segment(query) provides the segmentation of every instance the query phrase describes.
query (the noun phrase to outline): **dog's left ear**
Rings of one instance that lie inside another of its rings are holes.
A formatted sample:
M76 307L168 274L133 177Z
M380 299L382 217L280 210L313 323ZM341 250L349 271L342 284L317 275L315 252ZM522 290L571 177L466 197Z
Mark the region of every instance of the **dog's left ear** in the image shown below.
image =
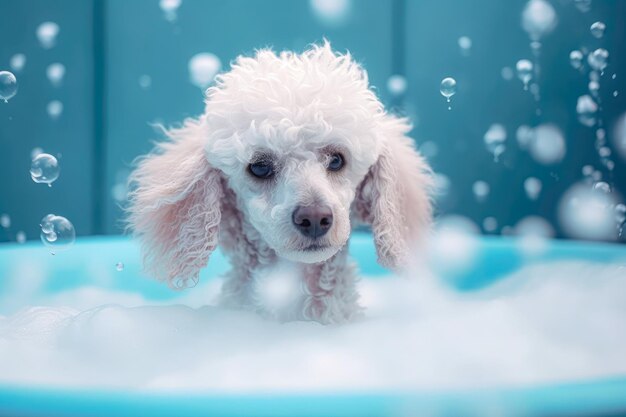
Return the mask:
M357 219L371 225L378 256L378 262L385 267L396 269L407 265L411 251L416 243L430 231L432 212L430 194L432 187L432 174L430 168L415 148L414 141L406 135L411 128L406 119L400 119L386 115L382 128L382 147L378 159L358 187L353 209Z

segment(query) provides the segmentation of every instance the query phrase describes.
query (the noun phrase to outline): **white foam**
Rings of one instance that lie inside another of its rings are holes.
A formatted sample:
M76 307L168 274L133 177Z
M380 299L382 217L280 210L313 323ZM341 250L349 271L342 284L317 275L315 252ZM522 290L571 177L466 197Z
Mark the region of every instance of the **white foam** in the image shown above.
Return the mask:
M93 287L47 299L50 304L67 306L29 308L0 319L0 382L15 384L53 384L57 386L133 388L143 390L175 389L250 392L265 391L448 388L506 386L575 380L626 374L626 270L624 266L571 262L528 266L491 288L463 294L440 286L426 274L417 279L394 278L361 280L362 302L368 306L366 318L343 326L327 326L306 322L278 323L262 319L253 313L225 310L210 306L195 308L180 305L127 307L108 305L81 311L74 307L116 298L125 305L145 305L143 298L125 293L100 293ZM187 292L191 298L183 302L193 305L215 298L216 282Z

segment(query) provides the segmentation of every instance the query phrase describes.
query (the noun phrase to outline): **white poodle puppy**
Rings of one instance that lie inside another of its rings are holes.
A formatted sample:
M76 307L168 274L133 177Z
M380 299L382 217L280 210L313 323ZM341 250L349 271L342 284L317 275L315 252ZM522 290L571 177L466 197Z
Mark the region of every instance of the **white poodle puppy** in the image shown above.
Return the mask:
M429 230L431 215L430 193L431 171L416 150L412 139L406 136L410 128L407 120L388 114L368 83L366 71L347 54L334 53L327 41L300 54L260 49L254 57L238 57L228 72L217 77L215 86L208 89L204 114L166 132L169 140L157 145L155 152L141 158L132 176L128 223L141 241L146 271L177 289L197 284L199 272L218 245L233 265L222 288L223 304L251 309L281 320L314 320L323 323L346 322L361 312L355 287L356 271L347 256L347 244L353 223L360 222L371 225L380 264L399 269L410 259L416 241Z

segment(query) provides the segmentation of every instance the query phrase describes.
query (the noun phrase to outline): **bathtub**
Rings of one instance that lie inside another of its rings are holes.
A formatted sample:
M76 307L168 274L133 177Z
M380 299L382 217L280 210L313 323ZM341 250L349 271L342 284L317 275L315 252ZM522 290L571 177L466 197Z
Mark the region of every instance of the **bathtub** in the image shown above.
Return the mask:
M447 390L427 389L403 392L370 392L348 390L337 393L248 394L203 392L186 393L179 391L153 393L129 390L60 388L53 386L0 383L0 415L14 416L180 416L203 415L228 416L392 416L426 415L436 416L487 415L612 415L626 415L626 375L607 378L567 381L529 386ZM124 237L93 237L79 239L71 249L53 256L37 241L20 245L8 244L0 245L0 315L10 314L27 304L36 304L40 297L89 284L94 286L94 271L107 271L95 280L98 286L125 293L139 293L148 301L175 303L180 294L141 275L139 250L134 242ZM479 240L476 261L470 270L448 283L461 292L469 292L489 286L507 274L529 263L575 259L601 263L618 262L626 265L626 246L568 241L550 241L543 251L529 256L520 250L516 239L503 237L484 237ZM378 265L370 235L358 232L351 240L351 253L368 279L384 279L388 272ZM201 275L202 283L224 272L228 266L222 255L217 252ZM8 278L35 270L42 277L36 285L17 285ZM115 271L115 264L124 262L124 271Z

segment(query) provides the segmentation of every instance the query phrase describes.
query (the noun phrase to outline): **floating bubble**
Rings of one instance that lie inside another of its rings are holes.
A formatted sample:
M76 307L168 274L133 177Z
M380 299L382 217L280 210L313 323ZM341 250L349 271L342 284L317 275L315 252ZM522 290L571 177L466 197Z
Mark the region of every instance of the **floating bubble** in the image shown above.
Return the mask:
M553 164L562 160L565 155L566 150L564 137L560 129L556 126L552 124L543 124L536 127L533 131L533 138L530 143L529 150L532 157L538 162L542 164Z
M595 240L611 240L616 238L616 232L613 206L614 208L615 203L613 194L592 188L583 183L578 183L573 185L565 192L560 201L559 206L559 220L565 233L570 237Z
M506 150L505 143L507 136L506 130L503 125L499 124L492 124L487 131L484 136L484 140L487 150L493 155L496 162L499 160L499 156Z
M64 217L51 214L49 214L42 219L40 224L41 230L40 238L44 244L53 250L53 253L57 251L64 250L70 247L75 242L75 231L74 227L70 221Z
M603 181L598 181L600 182L595 183L593 187L594 190L597 191L607 194L611 192L611 189L609 184Z
M584 56L581 51L577 50L574 50L570 52L569 57L571 66L576 69L580 69L582 67L583 63Z
M59 26L53 22L44 22L37 27L36 34L38 39L41 45L44 49L49 49L55 46L57 36L60 30Z
M597 21L591 25L590 30L591 33L594 37L599 39L603 37L606 27L606 26L603 22L599 21Z
M525 90L528 90L528 84L532 78L533 72L533 66L532 62L526 59L520 59L516 64L516 70L518 78L523 82Z
M591 177L594 171L594 170L593 166L589 165L585 165L582 169L582 173L584 177Z
M406 91L408 83L405 77L401 75L391 75L387 81L387 89L392 95L397 96L403 95Z
M486 217L483 221L482 226L483 224L483 230L490 233L496 231L496 230L498 226L497 218L489 216L491 217Z
M548 247L549 239L553 237L555 233L553 228L548 221L541 217L537 216L527 216L520 220L514 227L513 234L519 237L518 246L522 253L529 256L533 256L543 253Z
M26 63L26 57L23 53L20 53L13 55L10 60L10 66L13 71L17 72L21 72L21 71L24 67Z
M62 83L66 70L65 66L60 63L53 63L48 66L46 70L47 77L53 86L58 87Z
M466 36L462 36L458 38L458 44L461 50L461 53L466 56L469 55L472 45L472 39Z
M619 226L623 225L626 221L626 205L621 203L620 203L615 206L615 219Z
M490 191L490 187L488 183L484 181L480 180L473 183L472 190L477 200L477 201L481 202L485 200L488 195Z
M521 149L526 149L530 144L533 139L534 135L533 128L527 125L520 125L516 131L516 137L518 144Z
M529 35L532 40L537 41L554 29L557 23L557 16L553 7L546 0L529 0L522 13L522 27Z
M124 270L124 264L121 262L117 262L116 265L116 269L119 273L120 272Z
M145 90L149 89L151 86L152 80L150 76L148 75L141 75L138 81L141 88Z
M18 231L16 234L16 239L17 243L22 244L26 242L27 238L25 232L21 231Z
M600 157L605 158L611 156L611 149L606 146L604 146L597 150Z
M350 14L352 4L352 0L310 0L309 3L311 8L318 19L324 23L332 25L340 25L346 21Z
M597 97L600 87L600 85L598 81L593 80L589 82L588 87L590 93L595 97Z
M0 71L0 99L4 100L6 104L10 99L16 95L18 86L16 78L14 74L8 71Z
M451 98L456 92L456 83L455 79L450 77L445 77L441 82L440 87L440 91L441 95L445 97L448 103L450 103ZM449 104L448 109L451 110L451 105Z
M581 12L585 13L589 12L591 8L592 0L574 0L575 5Z
M598 106L590 95L583 95L578 98L577 102L576 109L578 116L578 120L584 125L590 127L594 126L596 122L596 114L598 110Z
M594 69L598 71L603 71L606 67L608 63L609 54L607 50L602 48L598 48L589 54L587 59L590 66Z
M47 104L47 112L49 116L53 119L56 119L62 114L63 110L63 103L57 100L53 100Z
M446 215L439 218L435 226L435 231L429 249L430 261L434 270L445 276L453 276L464 273L473 266L477 258L479 248L477 235L481 232L475 223L466 217L455 215Z
M164 13L166 20L172 22L177 19L177 12L183 0L160 0L159 5L161 9Z
M221 61L217 56L211 53L200 53L193 56L188 63L188 68L190 76L190 82L200 88L205 89L213 82L215 77L219 72L221 68Z
M59 177L60 169L57 159L52 155L45 153L41 153L32 160L30 172L34 182L39 183L44 183L50 185Z
M612 97L617 97L618 95L618 91L616 90L614 90L612 94L614 96Z
M7 229L11 226L11 219L9 215L5 213L5 214L0 215L0 227Z
M542 182L538 178L534 177L528 177L524 182L524 189L528 198L531 200L537 200L542 189Z
M438 155L439 151L438 145L435 142L431 141L424 141L419 147L420 152L425 158L430 159L435 157Z
M512 80L514 76L514 72L512 68L507 66L501 69L501 75L503 79L508 81Z
M445 174L439 173L434 173L433 178L435 195L439 196L443 196L448 194L450 190L451 185L451 181Z

